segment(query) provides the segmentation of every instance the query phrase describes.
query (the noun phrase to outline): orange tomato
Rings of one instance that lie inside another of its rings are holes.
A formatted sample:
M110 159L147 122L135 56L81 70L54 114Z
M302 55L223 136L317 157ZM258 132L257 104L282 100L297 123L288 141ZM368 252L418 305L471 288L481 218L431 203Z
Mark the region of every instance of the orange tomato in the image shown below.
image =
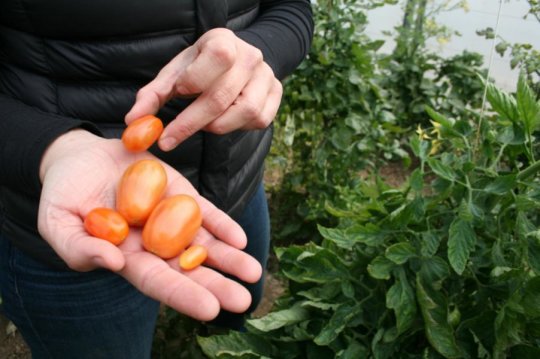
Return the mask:
M152 145L160 136L163 131L163 124L160 119L152 115L146 115L130 123L124 131L122 135L122 141L126 149L132 152L140 152L145 151L152 146Z
M144 248L160 257L165 259L175 257L184 249L190 245L202 223L202 216L201 211L197 203L191 196L182 194L169 197L161 200L152 212L145 225L142 234Z
M164 168L159 161L151 159L146 159L137 161L128 167L121 178L117 193L116 209L127 221L131 226L142 226L145 222L154 208L161 199L165 191L167 183L167 176Z
M99 238L106 240L116 245L122 244L129 232L129 226L125 219L115 210L108 208L99 207L94 209L87 214L84 220L84 226L87 232L93 236Z
M192 245L183 252L182 253L179 258L179 264L182 269L187 270L191 270L202 264L206 260L208 253L206 247L199 245Z

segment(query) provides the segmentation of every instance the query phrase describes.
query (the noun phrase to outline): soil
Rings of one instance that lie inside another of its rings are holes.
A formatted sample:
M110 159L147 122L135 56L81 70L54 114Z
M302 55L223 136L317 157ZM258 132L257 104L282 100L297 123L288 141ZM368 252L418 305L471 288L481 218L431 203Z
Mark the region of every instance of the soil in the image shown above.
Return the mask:
M20 333L11 322L0 313L0 358L7 359L30 359L31 355L29 350Z

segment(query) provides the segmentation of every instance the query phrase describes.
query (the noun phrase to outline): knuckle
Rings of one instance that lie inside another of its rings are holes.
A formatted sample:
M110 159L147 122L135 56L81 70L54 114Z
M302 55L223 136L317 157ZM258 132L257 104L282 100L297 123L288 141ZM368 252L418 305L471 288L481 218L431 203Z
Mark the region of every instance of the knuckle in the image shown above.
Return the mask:
M208 125L208 130L213 133L215 134L222 135L227 134L229 131L229 129L223 124L219 121L215 121Z
M229 46L227 42L219 39L215 39L208 42L206 46L210 56L212 56L217 63L228 68L230 68L234 64L236 57L236 50L234 46Z
M250 99L245 99L240 103L242 113L248 118L251 120L259 121L261 114L261 107L254 101Z
M254 68L263 63L263 54L261 50L252 46L250 46L250 48L248 52L248 66L252 68Z

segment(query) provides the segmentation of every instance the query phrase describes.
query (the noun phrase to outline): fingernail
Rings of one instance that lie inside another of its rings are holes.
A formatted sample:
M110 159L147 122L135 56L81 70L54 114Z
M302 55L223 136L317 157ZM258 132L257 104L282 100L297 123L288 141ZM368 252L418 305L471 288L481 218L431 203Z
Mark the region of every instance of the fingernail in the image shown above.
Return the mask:
M167 151L171 150L177 146L177 141L175 138L171 137L167 137L160 140L160 146L162 150Z

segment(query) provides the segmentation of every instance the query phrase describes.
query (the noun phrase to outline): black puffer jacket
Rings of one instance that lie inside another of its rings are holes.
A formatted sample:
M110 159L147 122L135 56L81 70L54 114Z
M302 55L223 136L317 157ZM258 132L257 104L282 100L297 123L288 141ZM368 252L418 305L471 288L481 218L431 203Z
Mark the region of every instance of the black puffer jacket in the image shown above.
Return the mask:
M228 27L246 41L261 49L265 59L279 78L285 77L296 67L306 54L311 37L312 25L309 1L203 0L94 0L90 1L74 0L2 0L0 4L0 207L2 211L0 234L31 255L52 265L63 266L62 262L37 232L37 213L40 188L38 170L41 157L46 147L58 136L73 128L82 127L106 137L119 137L124 127L123 118L132 105L136 91L154 77L161 68L205 31L214 27ZM193 183L200 193L233 216L238 215L262 178L263 163L271 142L271 129L245 132L239 131L221 137L200 131L170 153L154 153L178 169ZM158 115L166 122L173 118L187 103L173 99Z

